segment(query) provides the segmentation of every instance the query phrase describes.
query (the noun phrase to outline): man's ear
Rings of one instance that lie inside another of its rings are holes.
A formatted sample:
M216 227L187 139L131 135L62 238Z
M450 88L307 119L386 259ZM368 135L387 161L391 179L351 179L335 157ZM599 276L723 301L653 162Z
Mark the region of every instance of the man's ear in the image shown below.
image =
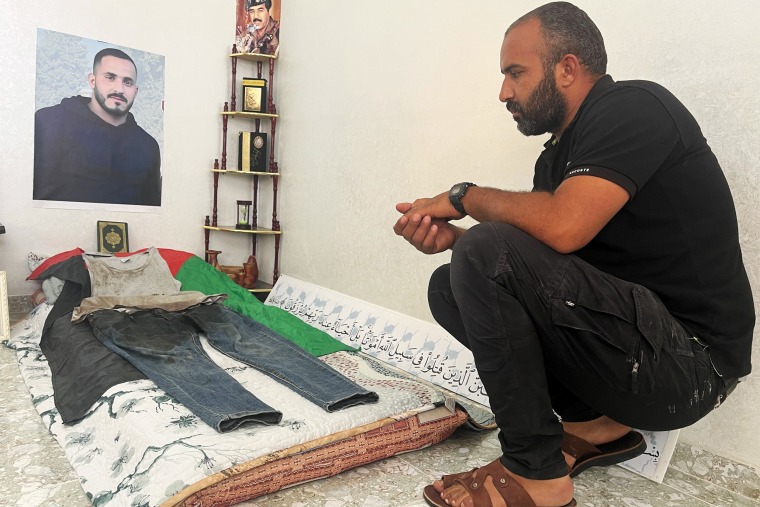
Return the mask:
M579 78L582 71L581 65L577 57L572 54L567 54L556 64L555 69L558 87L566 87L571 85Z
M93 73L90 73L88 76L88 81L90 88L94 90L95 88L95 77Z

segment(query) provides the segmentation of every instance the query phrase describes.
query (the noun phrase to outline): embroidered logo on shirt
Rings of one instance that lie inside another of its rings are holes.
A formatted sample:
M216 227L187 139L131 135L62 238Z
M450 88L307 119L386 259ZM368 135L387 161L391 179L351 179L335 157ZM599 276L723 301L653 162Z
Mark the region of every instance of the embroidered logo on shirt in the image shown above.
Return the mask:
M584 167L586 168L576 168L568 172L567 176L572 176L577 175L582 173L586 173L590 172L590 168Z

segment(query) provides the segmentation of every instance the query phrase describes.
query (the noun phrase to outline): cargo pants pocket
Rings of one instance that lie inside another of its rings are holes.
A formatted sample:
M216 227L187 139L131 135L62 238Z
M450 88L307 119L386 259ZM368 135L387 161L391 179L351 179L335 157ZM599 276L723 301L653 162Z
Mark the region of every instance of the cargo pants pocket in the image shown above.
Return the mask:
M644 287L626 283L631 289L617 292L617 296L624 294L628 300L624 301L603 292L584 291L584 297L576 299L556 298L551 300L551 322L569 336L566 342L568 360L575 361L579 370L585 372L617 390L634 394L649 394L654 390L657 366L666 332L670 332L672 318L653 293Z

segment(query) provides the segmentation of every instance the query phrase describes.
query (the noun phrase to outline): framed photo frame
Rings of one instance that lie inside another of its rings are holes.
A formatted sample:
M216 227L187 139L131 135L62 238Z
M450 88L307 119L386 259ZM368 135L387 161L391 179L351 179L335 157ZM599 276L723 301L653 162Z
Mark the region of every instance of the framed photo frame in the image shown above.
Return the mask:
M97 221L97 236L98 252L103 253L112 253L129 252L128 235L128 224L123 222Z
M280 43L279 39L281 22L281 0L236 0L236 13L235 44L236 52L266 55L276 58L278 56Z
M267 113L267 80L259 78L242 78L243 92L243 112L260 113Z
M0 341L10 339L10 327L9 308L7 288L7 279L5 271L0 271Z

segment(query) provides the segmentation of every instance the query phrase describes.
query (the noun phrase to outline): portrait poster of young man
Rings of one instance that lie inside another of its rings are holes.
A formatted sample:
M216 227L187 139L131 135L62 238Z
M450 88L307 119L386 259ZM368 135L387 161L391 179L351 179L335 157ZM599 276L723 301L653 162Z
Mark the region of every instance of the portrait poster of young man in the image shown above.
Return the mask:
M151 211L161 207L162 176L164 57L140 50L38 28L35 100L34 173L33 198L36 207L80 209Z

